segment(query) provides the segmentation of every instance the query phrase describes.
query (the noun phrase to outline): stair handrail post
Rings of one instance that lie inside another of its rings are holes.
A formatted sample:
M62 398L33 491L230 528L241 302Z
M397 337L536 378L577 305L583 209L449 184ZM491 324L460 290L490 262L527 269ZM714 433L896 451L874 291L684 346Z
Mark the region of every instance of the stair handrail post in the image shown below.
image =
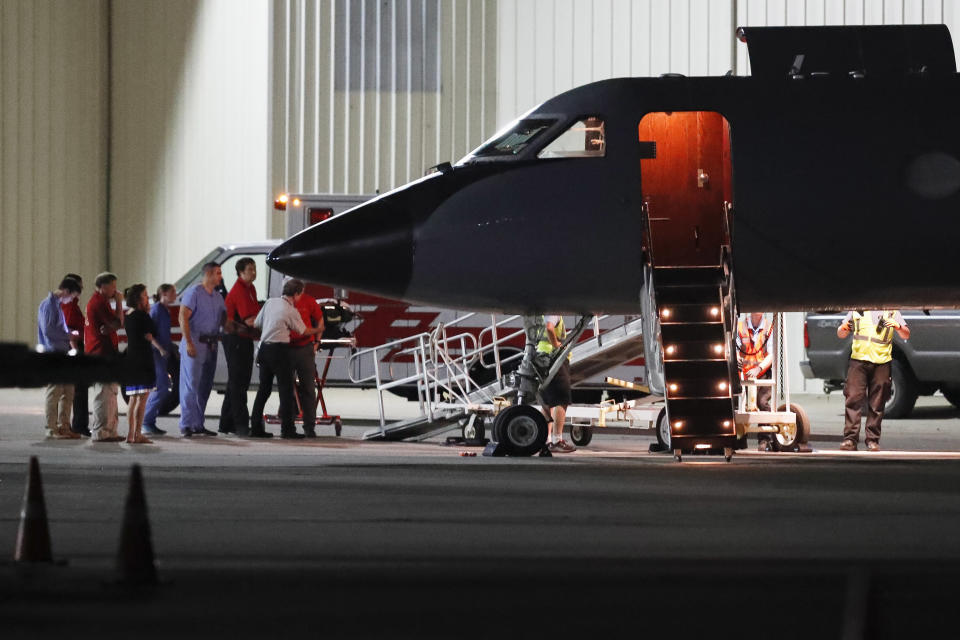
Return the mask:
M373 353L374 357L374 373L378 396L378 404L380 425L381 437L385 437L385 415L382 384L380 372L378 349L374 349Z
M498 336L496 314L491 314L491 327L492 347L494 355L496 374L497 381L502 379L502 368L498 345ZM481 357L481 367L482 365L482 355Z

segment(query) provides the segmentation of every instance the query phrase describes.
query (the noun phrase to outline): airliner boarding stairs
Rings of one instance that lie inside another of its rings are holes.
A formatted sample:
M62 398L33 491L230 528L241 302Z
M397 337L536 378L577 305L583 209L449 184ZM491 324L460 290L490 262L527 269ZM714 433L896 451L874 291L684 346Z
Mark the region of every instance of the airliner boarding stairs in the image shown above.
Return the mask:
M490 316L490 324L478 333L464 329L470 324L475 324L482 314L469 313L432 331L355 352L351 357L350 368L353 383L375 386L378 392L380 427L364 433L364 439L373 440L423 439L454 428L462 428L465 433L481 439L500 409L510 405L517 390L506 373L516 368L524 354L515 347L526 339L521 316ZM628 319L622 324L601 332L599 323L604 317L594 320L595 336L570 347L572 379L575 383L644 355L640 318ZM383 394L393 389L416 386L420 415L397 422L388 423L385 415ZM412 362L413 374L393 376L381 366L381 362ZM580 334L574 330L568 338L574 343ZM558 366L545 375L544 380L550 380ZM354 376L354 372L371 372L363 376Z
M678 461L684 451L722 451L728 461L742 440L738 443L734 398L739 389L733 387L738 383L735 354L731 353L736 322L736 317L731 299L732 285L729 272L722 266L654 267L653 279L663 353L666 408L671 430L671 446Z

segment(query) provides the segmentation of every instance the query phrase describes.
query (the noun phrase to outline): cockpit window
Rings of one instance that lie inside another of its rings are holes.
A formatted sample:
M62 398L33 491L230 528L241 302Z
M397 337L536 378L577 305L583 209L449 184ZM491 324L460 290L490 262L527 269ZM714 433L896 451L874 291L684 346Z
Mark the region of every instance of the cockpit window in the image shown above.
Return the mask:
M471 154L477 157L513 156L520 153L546 130L556 122L555 120L543 119L527 119L518 121L510 130L485 144Z
M538 157L543 158L598 157L603 157L605 153L605 145L604 122L600 117L586 117L575 123L540 152Z

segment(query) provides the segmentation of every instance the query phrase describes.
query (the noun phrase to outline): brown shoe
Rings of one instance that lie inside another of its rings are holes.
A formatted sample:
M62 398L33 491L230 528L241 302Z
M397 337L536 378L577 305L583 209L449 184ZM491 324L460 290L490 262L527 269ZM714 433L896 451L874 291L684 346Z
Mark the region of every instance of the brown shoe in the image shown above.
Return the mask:
M867 449L870 451L880 451L880 447L878 442L874 441L869 441L871 442L867 442Z
M841 450L848 451L857 451L857 443L852 440L845 440L840 447Z

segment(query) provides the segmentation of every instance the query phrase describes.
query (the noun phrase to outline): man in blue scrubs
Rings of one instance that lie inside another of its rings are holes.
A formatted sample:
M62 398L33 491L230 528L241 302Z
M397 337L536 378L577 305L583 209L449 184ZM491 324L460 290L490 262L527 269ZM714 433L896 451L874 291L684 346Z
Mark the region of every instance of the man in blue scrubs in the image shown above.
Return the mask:
M217 360L218 341L226 316L225 301L216 287L222 281L221 268L216 262L203 264L203 274L201 283L188 288L182 297L179 315L179 322L182 334L180 345L180 397L181 415L179 425L181 436L205 435L216 436L215 432L204 428L204 414L207 402L212 389Z

